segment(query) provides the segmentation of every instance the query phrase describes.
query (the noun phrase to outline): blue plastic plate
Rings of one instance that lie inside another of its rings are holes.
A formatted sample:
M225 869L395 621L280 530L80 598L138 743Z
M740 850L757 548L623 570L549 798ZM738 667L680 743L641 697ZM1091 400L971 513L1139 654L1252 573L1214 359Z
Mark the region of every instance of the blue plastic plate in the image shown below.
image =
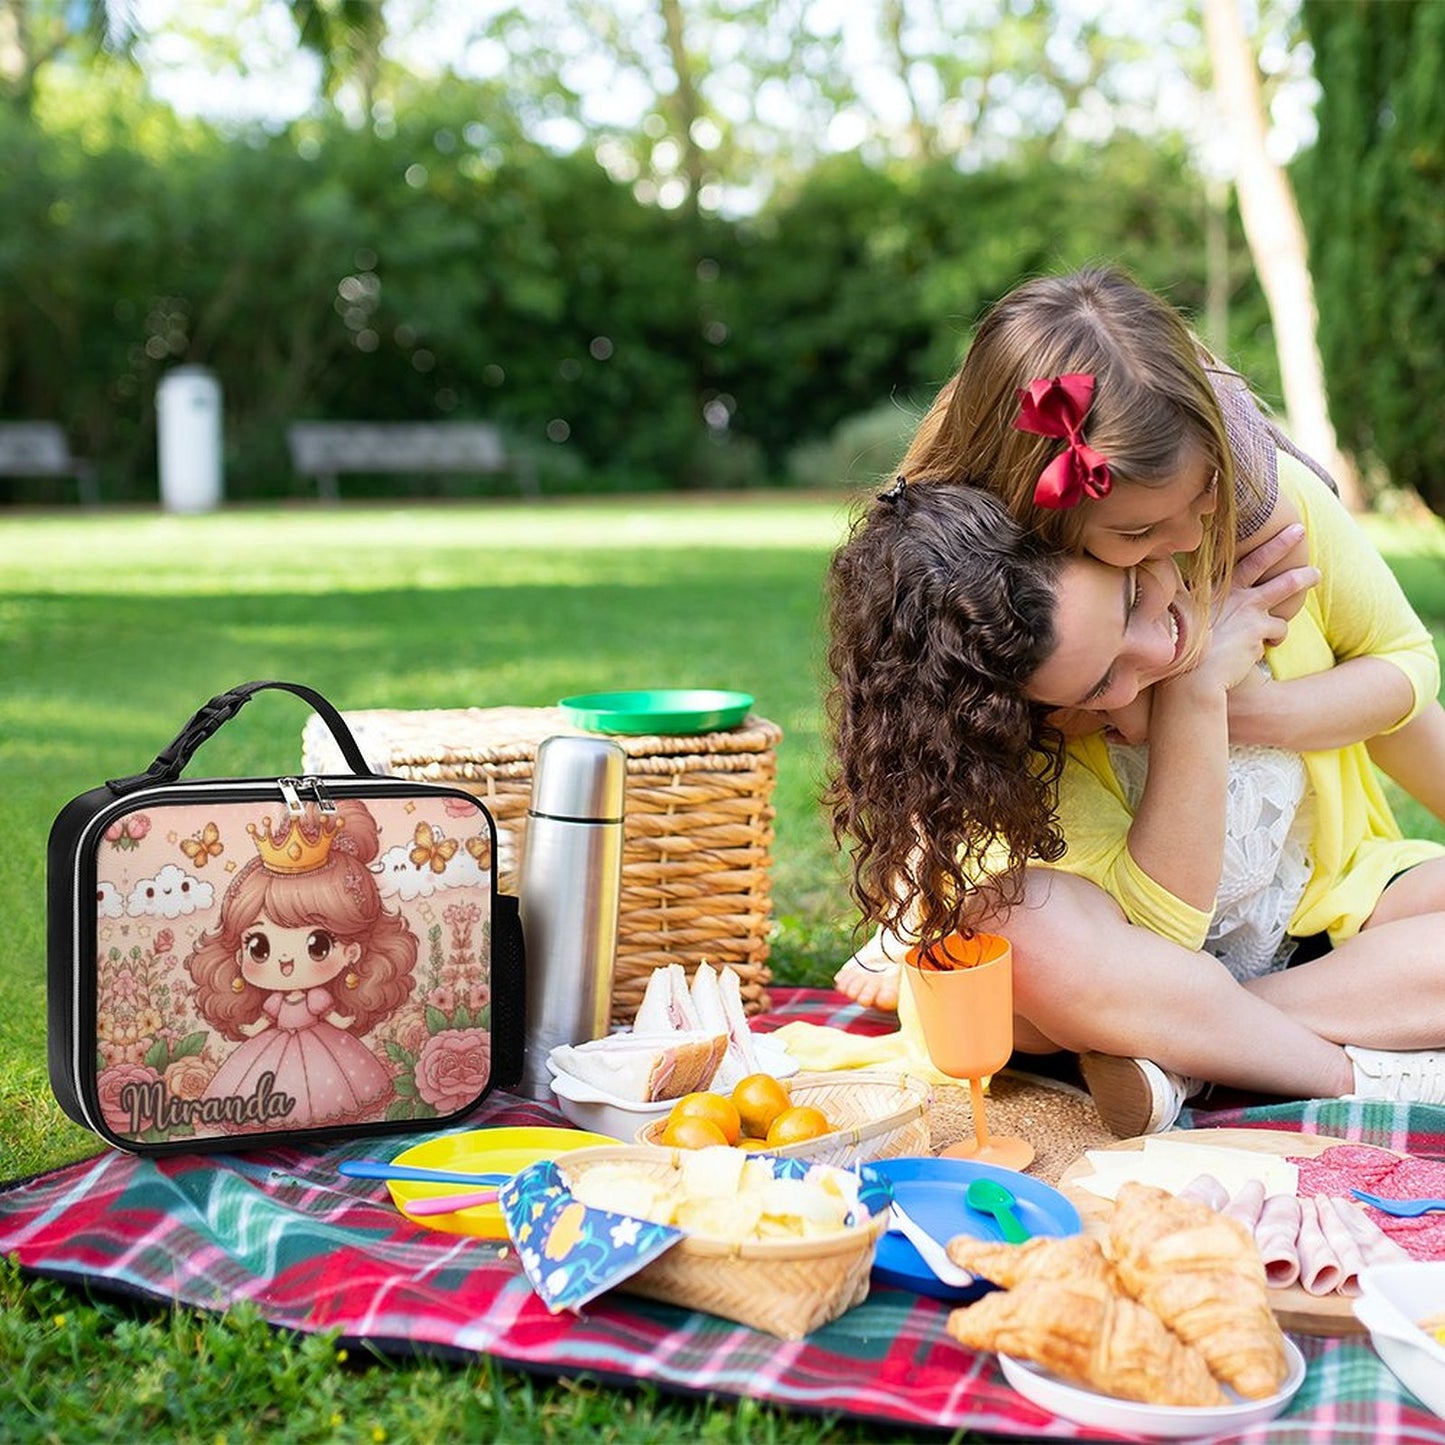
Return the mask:
M575 727L607 733L641 735L688 735L731 728L743 721L754 701L749 693L710 689L655 689L574 695L560 700L559 707Z
M979 1177L993 1179L1009 1188L1018 1201L1015 1213L1033 1235L1064 1237L1082 1232L1082 1221L1074 1205L1056 1189L1026 1174L982 1163L944 1158L904 1157L870 1162L862 1167L890 1180L898 1203L927 1231L943 1244L960 1233L999 1243L1003 1237L993 1216L978 1212L964 1202L968 1184ZM927 1267L911 1243L898 1232L886 1232L878 1240L871 1279L955 1304L973 1300L995 1287L985 1280L960 1289L944 1284Z

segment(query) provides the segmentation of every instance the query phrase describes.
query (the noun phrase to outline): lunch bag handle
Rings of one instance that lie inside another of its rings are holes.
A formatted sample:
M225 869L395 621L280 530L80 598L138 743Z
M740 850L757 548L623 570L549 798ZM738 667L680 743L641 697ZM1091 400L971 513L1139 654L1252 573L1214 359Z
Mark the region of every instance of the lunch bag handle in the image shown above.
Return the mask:
M108 781L106 786L119 795L149 784L175 781L201 745L248 702L257 692L268 689L288 691L306 701L326 724L352 772L364 776L376 776L339 711L321 694L305 684L274 680L258 680L241 684L215 697L198 709L168 746L162 750L144 773Z

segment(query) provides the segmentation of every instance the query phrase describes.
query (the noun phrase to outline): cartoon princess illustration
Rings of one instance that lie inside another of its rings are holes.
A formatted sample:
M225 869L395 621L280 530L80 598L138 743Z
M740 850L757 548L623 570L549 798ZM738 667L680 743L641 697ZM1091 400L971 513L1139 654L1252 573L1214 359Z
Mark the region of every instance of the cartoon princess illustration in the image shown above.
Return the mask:
M294 1127L333 1125L373 1116L394 1092L392 1076L360 1038L410 996L419 943L402 916L384 907L370 864L379 854L379 826L363 803L343 799L329 815L308 807L303 817L287 817L278 833L267 818L264 830L249 827L259 853L242 868L224 894L217 929L202 934L187 961L200 1013L223 1037L240 1042L211 1080L206 1098L259 1099Z

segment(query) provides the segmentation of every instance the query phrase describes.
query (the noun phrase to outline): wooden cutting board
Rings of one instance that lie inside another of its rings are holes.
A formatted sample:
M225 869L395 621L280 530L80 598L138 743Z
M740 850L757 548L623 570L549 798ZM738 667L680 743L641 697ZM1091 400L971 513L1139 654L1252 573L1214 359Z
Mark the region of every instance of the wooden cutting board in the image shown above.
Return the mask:
M1350 1297L1338 1295L1315 1296L1296 1284L1285 1289L1269 1289L1270 1302L1282 1329L1315 1336L1339 1336L1364 1334L1364 1328L1353 1316ZM1170 1131L1170 1136L1201 1145L1212 1145L1281 1156L1312 1157L1346 1141L1338 1138L1283 1131L1249 1129L1200 1129ZM1077 1183L1094 1172L1088 1157L1080 1156L1061 1174L1057 1187L1078 1208L1086 1233L1104 1235L1113 1204ZM1145 1139L1140 1137L1104 1146L1112 1150L1142 1151Z

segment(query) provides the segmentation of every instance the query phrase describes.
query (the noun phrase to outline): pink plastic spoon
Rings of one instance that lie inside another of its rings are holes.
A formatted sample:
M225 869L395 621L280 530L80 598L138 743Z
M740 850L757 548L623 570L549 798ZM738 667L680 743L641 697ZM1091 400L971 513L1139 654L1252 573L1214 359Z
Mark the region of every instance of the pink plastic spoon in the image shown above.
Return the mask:
M498 1196L497 1189L491 1188L459 1194L414 1200L403 1204L404 1212L417 1216L426 1216L450 1213L471 1207L495 1203Z

